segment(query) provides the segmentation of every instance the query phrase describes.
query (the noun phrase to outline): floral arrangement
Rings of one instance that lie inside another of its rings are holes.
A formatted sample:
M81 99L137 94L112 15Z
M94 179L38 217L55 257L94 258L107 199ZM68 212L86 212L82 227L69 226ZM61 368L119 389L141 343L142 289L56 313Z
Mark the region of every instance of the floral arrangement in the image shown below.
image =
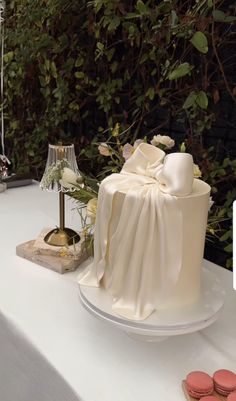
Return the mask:
M129 159L141 142L148 142L146 137L142 139L136 139L133 144L129 143L122 144L119 132L119 126L117 123L112 132L111 138L109 138L107 142L96 143L99 155L108 159L108 163L97 179L86 176L81 172L77 175L67 167L62 168L60 184L65 188L73 188L73 190L67 193L76 200L79 213L80 211L83 229L87 237L92 241L93 239L93 231L96 218L97 205L99 185L100 181L108 175L112 173L120 172L125 161ZM168 153L172 148L176 147L175 141L168 136L157 134L159 135L154 135L150 142L154 146L158 147ZM207 231L207 238L209 239L213 236L217 235L218 227L218 221L215 217L210 217L208 222ZM198 165L194 163L194 178L201 178L202 174ZM179 146L177 150L181 152L186 152L186 147L185 142L182 142ZM209 208L209 210L214 203L211 198Z

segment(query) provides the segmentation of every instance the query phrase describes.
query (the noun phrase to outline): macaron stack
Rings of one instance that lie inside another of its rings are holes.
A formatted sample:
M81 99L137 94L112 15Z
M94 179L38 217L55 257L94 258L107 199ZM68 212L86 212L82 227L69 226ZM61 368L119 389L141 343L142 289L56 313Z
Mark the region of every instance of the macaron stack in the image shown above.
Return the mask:
M201 399L203 397L208 396L212 394L214 389L214 383L212 377L207 374L207 373L199 371L193 371L187 375L185 385L186 385L186 389L189 395L197 399Z
M201 371L193 371L188 374L184 382L185 392L188 392L189 399L191 398L197 399L200 401L218 401L223 398L227 401L236 401L236 375L234 372L224 369L220 369L215 372L212 377L205 372Z
M234 372L224 369L220 369L215 372L213 376L214 385L215 389L216 392L224 396L228 396L229 394L234 392L236 389L236 375Z

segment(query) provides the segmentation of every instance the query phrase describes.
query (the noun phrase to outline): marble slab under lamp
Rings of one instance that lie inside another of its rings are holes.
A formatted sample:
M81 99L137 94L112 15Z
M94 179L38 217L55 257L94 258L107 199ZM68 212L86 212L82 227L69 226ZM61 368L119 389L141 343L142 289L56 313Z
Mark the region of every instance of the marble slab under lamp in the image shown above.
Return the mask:
M72 271L76 270L88 257L88 251L86 243L86 239L84 238L83 233L80 233L80 240L76 245L58 247L49 245L44 241L44 238L47 233L50 232L50 228L44 228L39 235L35 240L31 240L17 246L16 249L16 254L21 257L30 261L36 264L47 268L61 274Z

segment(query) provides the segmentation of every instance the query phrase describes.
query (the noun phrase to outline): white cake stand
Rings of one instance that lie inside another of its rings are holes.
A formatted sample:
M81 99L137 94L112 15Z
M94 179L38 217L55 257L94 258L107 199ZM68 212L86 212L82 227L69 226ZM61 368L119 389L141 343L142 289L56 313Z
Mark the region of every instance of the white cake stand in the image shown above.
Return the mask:
M217 277L207 269L203 267L202 276L202 288L201 299L194 304L181 308L177 308L171 311L165 310L160 310L153 313L143 321L133 321L118 316L112 309L111 297L104 289L85 286L79 286L79 295L83 305L92 315L107 322L115 326L123 331L133 338L146 341L161 341L171 336L185 334L195 332L203 329L215 322L218 317L224 302L224 298L225 294Z

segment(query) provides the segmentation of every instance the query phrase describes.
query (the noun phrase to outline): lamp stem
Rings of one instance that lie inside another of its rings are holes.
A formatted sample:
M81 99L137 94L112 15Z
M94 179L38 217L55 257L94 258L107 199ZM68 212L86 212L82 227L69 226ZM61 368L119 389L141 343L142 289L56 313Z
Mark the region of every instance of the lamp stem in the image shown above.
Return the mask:
M54 246L58 246L65 247L63 246L73 245L79 241L80 240L80 236L73 230L69 228L65 228L65 195L61 190L59 193L59 229L57 228L48 232L44 238L45 242L50 245Z
M65 200L64 196L64 192L60 191L59 194L59 218L60 226L60 230L64 230L65 226L65 213L64 198Z

